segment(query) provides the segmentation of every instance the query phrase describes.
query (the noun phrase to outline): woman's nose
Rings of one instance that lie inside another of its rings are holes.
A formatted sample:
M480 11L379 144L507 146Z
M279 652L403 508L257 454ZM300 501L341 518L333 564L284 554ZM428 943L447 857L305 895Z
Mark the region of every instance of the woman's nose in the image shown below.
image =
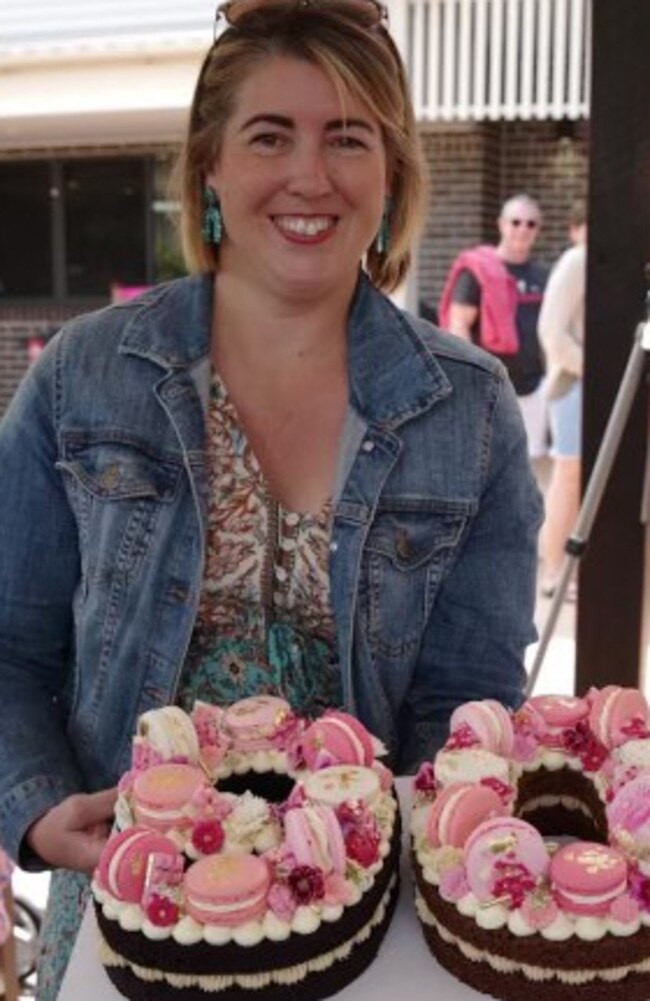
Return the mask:
M325 150L318 146L304 145L296 148L291 159L287 187L290 192L312 198L320 197L329 194L333 188L330 167Z

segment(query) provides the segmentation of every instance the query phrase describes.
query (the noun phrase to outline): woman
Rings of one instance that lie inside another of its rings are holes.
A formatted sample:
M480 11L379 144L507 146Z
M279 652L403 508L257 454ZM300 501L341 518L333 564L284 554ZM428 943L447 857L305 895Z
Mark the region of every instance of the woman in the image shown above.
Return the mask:
M515 399L499 363L397 310L385 296L405 275L416 224L422 213L423 165L402 65L374 0L333 0L327 4L237 0L223 8L230 25L205 58L194 97L183 165L183 221L187 255L197 273L122 305L74 321L54 339L19 391L0 435L4 487L0 501L0 657L3 692L0 725L0 838L24 864L90 870L98 858L112 806L111 788L127 765L137 714L168 702L190 705L197 696L222 704L259 690L282 693L306 714L333 703L356 713L389 747L394 768L410 771L444 740L449 713L464 699L491 696L515 706L521 698L523 649L531 641L536 533L541 513ZM53 924L60 931L83 904L85 881L55 875ZM63 965L53 944L48 969Z

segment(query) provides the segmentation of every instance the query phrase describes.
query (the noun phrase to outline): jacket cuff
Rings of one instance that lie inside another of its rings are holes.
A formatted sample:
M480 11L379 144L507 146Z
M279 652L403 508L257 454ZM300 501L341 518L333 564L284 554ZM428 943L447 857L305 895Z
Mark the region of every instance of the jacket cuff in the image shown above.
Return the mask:
M49 810L74 793L82 791L80 786L59 776L37 775L12 788L0 801L0 842L9 855L26 871L39 872L51 867L31 850L24 839L28 830L35 821Z

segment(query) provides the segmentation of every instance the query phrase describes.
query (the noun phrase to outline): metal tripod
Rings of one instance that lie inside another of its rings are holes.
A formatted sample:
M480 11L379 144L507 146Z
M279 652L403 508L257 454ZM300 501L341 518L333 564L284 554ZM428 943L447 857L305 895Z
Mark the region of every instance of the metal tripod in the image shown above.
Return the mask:
M635 333L633 345L596 460L573 531L565 545L566 557L529 674L526 689L527 697L533 693L576 563L582 556L586 548L593 523L609 477L650 352L650 292L646 299L646 321L638 325ZM641 509L641 522L646 525L650 519L650 427L647 438L647 453Z

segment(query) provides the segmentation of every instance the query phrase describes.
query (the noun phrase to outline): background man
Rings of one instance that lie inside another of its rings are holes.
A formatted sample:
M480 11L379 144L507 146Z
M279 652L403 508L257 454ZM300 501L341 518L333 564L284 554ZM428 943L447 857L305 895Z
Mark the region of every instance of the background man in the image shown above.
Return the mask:
M500 239L497 246L480 245L462 252L453 264L443 290L440 306L440 325L455 334L473 341L500 358L506 367L518 397L528 437L530 458L540 458L547 450L546 404L541 385L544 373L544 358L537 332L538 318L549 269L531 259L531 252L539 234L542 215L538 203L527 194L517 194L503 204L498 221Z

